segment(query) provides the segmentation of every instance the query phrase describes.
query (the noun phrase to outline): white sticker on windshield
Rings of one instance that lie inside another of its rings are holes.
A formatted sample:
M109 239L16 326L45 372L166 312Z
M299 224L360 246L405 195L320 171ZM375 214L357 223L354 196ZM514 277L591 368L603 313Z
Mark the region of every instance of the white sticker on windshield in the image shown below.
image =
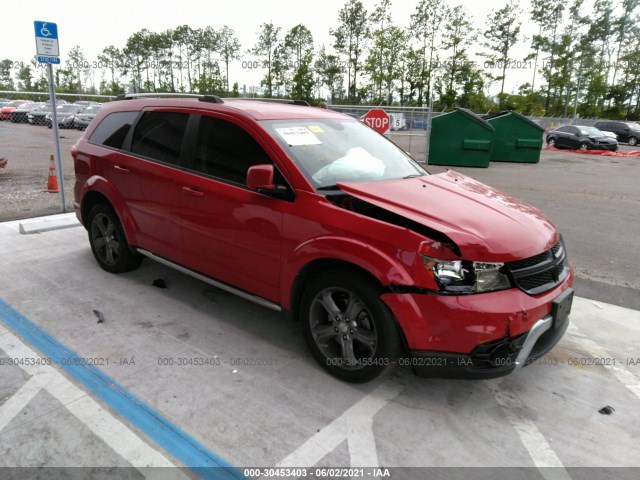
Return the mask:
M318 145L322 143L307 127L293 127L291 128L276 128L277 133L287 142L289 146Z

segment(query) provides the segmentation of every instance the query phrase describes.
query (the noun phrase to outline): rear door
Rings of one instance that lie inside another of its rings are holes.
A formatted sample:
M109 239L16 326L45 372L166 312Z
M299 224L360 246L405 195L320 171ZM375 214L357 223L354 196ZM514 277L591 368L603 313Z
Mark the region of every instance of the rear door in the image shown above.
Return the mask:
M125 149L130 152L123 152L112 166L114 183L124 198L137 227L136 237L138 246L179 263L182 259L182 240L179 213L179 188L175 177L181 166L181 159L184 146L184 138L190 115L183 112L156 108L143 111L125 143Z
M287 200L273 198L246 188L246 175L250 165L273 164L270 154L266 152L267 145L260 140L258 134L248 126L228 117L204 114L195 118L193 133L194 149L190 155L188 167L191 172L182 174L179 189L183 241L186 255L185 265L207 275L272 301L278 301L278 295L281 263L282 211Z

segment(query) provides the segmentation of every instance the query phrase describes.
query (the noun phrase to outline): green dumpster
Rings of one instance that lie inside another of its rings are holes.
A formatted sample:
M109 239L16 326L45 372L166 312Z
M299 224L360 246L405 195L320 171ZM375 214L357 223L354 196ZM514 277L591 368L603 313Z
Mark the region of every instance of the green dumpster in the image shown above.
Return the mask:
M490 162L495 128L484 120L467 109L457 108L455 111L433 118L430 141L428 164L433 165L459 166L470 167L488 167Z
M517 112L510 111L507 111L482 117L495 128L495 132L493 150L491 156L491 161L512 162L538 163L543 142L543 137L544 129L540 126Z

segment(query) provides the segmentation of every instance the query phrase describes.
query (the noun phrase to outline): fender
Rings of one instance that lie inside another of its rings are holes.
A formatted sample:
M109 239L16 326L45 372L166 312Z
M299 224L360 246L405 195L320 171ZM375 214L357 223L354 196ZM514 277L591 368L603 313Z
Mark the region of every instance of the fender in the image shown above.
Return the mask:
M89 212L82 212L82 208L86 195L95 192L102 194L109 202L116 212L120 219L127 241L131 245L136 245L136 234L139 229L132 216L123 197L103 176L95 175L87 179L81 190L81 216Z
M291 296L294 283L301 270L311 262L322 259L343 261L357 266L366 271L374 277L383 285L395 284L400 285L411 285L415 282L410 274L399 261L386 253L364 242L353 239L337 236L325 236L312 239L298 246L289 257L283 267L283 273L281 277L281 305L286 309L290 309L292 301Z

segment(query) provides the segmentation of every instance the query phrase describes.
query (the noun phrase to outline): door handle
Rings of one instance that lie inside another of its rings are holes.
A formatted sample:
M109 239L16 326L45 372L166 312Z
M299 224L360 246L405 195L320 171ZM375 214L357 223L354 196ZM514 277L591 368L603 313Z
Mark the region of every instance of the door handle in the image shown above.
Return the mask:
M114 165L114 169L120 172L125 173L129 173L129 169L127 169L118 165Z
M191 194L191 195L200 197L204 195L204 193L203 192L189 187L183 186L182 189L185 192Z

